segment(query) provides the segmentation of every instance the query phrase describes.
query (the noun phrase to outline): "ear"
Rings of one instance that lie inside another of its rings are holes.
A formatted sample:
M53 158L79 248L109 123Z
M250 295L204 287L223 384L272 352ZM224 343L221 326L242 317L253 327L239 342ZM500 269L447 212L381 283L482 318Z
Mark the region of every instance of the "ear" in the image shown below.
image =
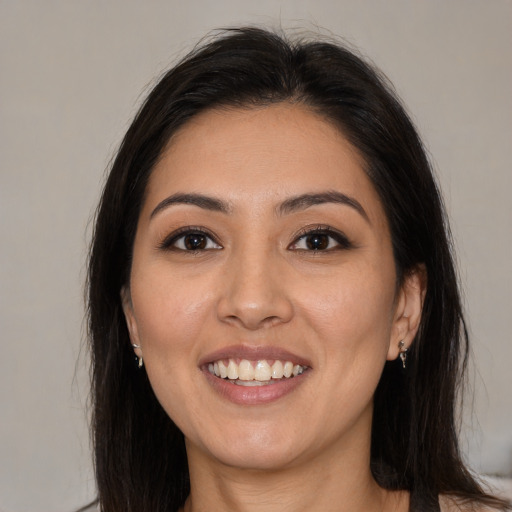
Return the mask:
M133 348L135 353L139 358L142 357L142 353L140 339L139 337L136 319L133 311L133 307L130 290L128 286L123 286L120 293L122 306L130 338L132 345L139 345Z
M399 343L403 340L405 349L410 347L419 328L424 300L427 287L427 275L425 267L422 263L412 270L405 276L397 296L387 360L393 360L398 357L400 352Z

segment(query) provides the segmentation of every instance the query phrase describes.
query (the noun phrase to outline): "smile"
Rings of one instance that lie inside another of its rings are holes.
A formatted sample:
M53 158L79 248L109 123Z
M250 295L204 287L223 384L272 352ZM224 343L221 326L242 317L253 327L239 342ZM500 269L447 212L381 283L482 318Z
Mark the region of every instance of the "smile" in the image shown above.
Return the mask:
M223 359L207 364L209 373L222 379L226 379L234 384L244 386L262 386L271 384L300 375L308 368L290 361L272 360L261 360L253 361L245 359L237 360L231 358L227 360Z

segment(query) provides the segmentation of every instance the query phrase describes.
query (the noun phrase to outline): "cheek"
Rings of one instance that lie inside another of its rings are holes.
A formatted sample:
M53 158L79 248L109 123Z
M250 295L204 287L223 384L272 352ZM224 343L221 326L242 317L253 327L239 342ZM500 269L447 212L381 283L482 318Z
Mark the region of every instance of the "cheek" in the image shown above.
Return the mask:
M183 431L190 431L190 418L200 416L200 404L193 398L197 393L191 383L198 370L197 365L201 348L199 340L204 339L204 328L212 311L212 296L205 287L189 279L181 280L162 272L155 271L144 275L135 273L132 277L132 298L147 374L157 398L166 412Z
M132 298L141 342L147 358L162 357L167 353L172 352L173 358L165 358L167 362L177 360L178 356L184 352L191 353L194 349L194 344L205 321L212 311L212 297L204 280L188 280L179 279L165 272L154 271L150 274L135 274L132 280Z
M320 417L330 418L333 428L349 418L357 418L363 409L370 403L381 375L387 356L391 332L394 295L390 290L387 278L365 274L369 278L364 280L359 277L345 274L343 281L332 279L324 285L324 293L304 299L301 306L304 317L308 323L307 329L315 338L322 383L318 388L318 394L312 400L322 404L321 390L330 389L330 399Z
M362 273L358 272L344 272L342 276L324 281L321 293L304 294L300 312L307 323L306 331L316 340L314 349L319 357L318 362L321 372L322 385L318 389L331 389L331 403L323 413L328 417L338 417L342 410L349 416L357 417L359 409L370 402L381 375L387 356L391 333L394 298L393 288L389 286L389 282L394 282L385 274L380 273L372 274L367 271ZM341 407L329 409L334 402ZM314 400L321 400L321 396L316 396Z
M361 272L344 272L341 276L334 275L313 286L306 286L302 292L298 292L302 314L320 335L325 335L327 339L333 340L340 349L348 349L353 350L357 345L376 342L378 338L388 341L391 327L394 297L391 279L381 273ZM310 292L316 290L314 294Z

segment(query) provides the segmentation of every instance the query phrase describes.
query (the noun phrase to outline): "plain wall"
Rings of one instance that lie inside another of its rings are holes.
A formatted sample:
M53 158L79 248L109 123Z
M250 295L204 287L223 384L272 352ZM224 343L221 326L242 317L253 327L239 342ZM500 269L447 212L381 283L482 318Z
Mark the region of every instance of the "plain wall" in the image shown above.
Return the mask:
M512 310L512 171L512 2L508 0L386 0L286 0L146 1L80 1L0 0L0 325L1 347L0 384L0 511L67 511L95 496L87 427L87 353L80 354L83 337L83 284L89 220L98 199L104 171L149 84L211 28L251 23L274 26L321 27L355 44L387 73L406 103L432 155L445 195L457 246L476 363L474 413L464 416L463 446L471 463L480 472L512 476L512 347L509 327Z

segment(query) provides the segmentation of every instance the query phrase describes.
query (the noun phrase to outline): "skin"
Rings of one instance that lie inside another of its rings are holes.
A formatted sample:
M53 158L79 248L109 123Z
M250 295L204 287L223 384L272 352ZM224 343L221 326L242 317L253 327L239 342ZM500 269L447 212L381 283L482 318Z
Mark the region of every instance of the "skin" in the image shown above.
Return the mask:
M191 480L191 495L184 508L188 512L211 510L248 511L301 511L408 510L408 494L384 491L373 481L369 465L373 395L386 361L398 358L400 340L409 347L418 328L426 282L420 271L410 273L398 290L388 224L379 197L364 171L364 161L336 127L300 105L280 104L264 108L212 110L195 117L173 137L151 175L136 234L130 283L122 293L125 314L135 352L142 359L159 402L185 435ZM256 405L236 404L217 393L199 364L212 352L232 345L255 347L277 346L307 360L310 366L293 390L273 402ZM278 213L279 206L292 197L334 191L356 200L364 211L347 204L328 202ZM191 204L170 204L151 214L162 201L176 193L201 194L223 201L230 211L215 211ZM168 244L173 232L188 225L210 232L205 250L183 251L183 237ZM343 233L349 243L340 245L330 234L320 233L329 245L326 250L309 250L303 229L318 230L319 226Z

